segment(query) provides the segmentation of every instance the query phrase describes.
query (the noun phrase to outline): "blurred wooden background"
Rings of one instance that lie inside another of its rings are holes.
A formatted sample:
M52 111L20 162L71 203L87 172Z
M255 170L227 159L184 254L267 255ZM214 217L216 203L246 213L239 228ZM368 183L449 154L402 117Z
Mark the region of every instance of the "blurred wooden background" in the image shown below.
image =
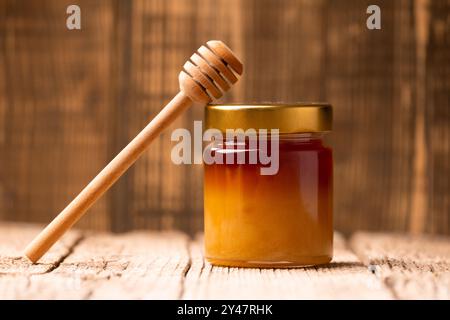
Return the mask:
M328 101L334 105L335 128L330 140L335 153L335 226L345 232L357 229L388 230L450 234L450 228L450 60L450 0L403 0L387 1L343 0L272 0L138 0L132 1L0 0L0 220L49 222L84 186L147 122L178 89L177 77L182 65L199 45L210 39L223 39L245 60L245 76L225 101ZM191 127L194 119L202 119L203 109L191 109L164 134L78 225L87 228L120 231L136 228L169 229L175 227L192 233L202 228L202 166L174 166L170 160L170 131L177 127ZM68 31L65 25L67 5L75 3L81 7L82 31ZM366 27L366 7L375 3L381 7L382 30L369 31Z

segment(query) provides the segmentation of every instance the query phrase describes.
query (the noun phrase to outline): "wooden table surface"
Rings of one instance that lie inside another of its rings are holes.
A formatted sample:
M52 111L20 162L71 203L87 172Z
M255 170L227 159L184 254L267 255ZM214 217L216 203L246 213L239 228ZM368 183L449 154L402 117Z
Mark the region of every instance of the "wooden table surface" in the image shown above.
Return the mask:
M292 269L251 269L214 267L203 260L201 236L194 240L179 232L162 232L136 231L119 235L71 231L37 264L33 265L21 256L21 251L39 230L41 226L20 224L2 223L0 227L0 299L349 299L450 299L450 238L423 236L415 237L406 235L358 232L346 240L339 234L335 234L335 250L333 262L327 266Z

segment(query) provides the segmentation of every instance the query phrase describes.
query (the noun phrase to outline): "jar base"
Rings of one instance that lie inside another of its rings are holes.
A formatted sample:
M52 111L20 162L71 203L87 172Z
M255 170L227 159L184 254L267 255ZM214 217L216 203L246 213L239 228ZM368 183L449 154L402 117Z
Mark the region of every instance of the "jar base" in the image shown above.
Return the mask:
M237 260L221 259L206 257L206 260L213 265L217 266L228 267L258 268L298 268L319 265L327 264L331 262L332 256L325 255L323 256L313 256L305 257L298 261L253 261Z

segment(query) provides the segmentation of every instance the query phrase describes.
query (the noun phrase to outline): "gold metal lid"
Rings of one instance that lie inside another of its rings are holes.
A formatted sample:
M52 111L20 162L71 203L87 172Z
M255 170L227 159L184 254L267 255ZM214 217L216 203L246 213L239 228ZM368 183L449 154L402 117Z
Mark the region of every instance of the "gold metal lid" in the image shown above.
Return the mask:
M303 133L326 132L332 130L332 109L331 105L324 103L296 103L294 104L233 104L207 105L205 112L205 122L206 129L215 128L223 132L227 129L241 129L246 130L251 128L256 129L279 129L280 133Z

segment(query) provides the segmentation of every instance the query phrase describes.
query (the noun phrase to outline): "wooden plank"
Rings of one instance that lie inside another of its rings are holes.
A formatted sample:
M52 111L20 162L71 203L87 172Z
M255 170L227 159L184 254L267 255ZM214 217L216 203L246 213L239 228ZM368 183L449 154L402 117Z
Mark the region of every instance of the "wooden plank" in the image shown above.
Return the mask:
M429 5L427 0L416 0L414 3L415 23L414 25L415 29L416 45L415 49L416 59L415 96L416 104L416 111L414 129L414 148L411 199L411 206L409 223L410 225L409 230L413 233L424 233L427 223L427 214L433 214L428 210L427 205L429 195L428 191L429 163L429 141L427 141L428 134L426 126L426 111L429 107L426 101L426 78L427 68L426 64L427 50L427 46L429 35Z
M133 232L117 235L106 234L100 235L93 235L86 238L74 251L52 274L56 278L65 278L68 282L79 283L80 288L88 293L84 298L101 299L174 299L178 298L182 289L182 281L189 264L189 259L187 247L188 239L186 235L174 232L166 233ZM63 291L58 297L66 298Z
M414 34L412 26L414 15L411 1L378 1L382 11L382 30L368 30L366 26L366 9L373 2L366 0L328 1L326 72L325 78L326 98L334 106L334 130L331 136L334 148L335 180L341 182L335 190L335 224L338 229L348 233L359 229L406 230L411 201L412 165L411 159L414 155L414 129L415 107L414 94L415 86Z
M429 190L432 194L428 199L430 203L426 215L427 227L426 232L444 234L450 234L450 162L450 64L450 21L448 17L450 10L450 0L430 1L430 20L429 41L426 56L427 60L426 81L426 103L425 107L427 119L426 127L428 140L427 150L429 154L429 160L427 173Z
M114 21L113 25L114 31L111 46L114 51L112 58L111 79L112 91L110 95L113 99L110 109L111 119L111 123L108 134L109 138L108 153L108 158L113 159L131 140L128 134L129 125L127 120L130 112L130 94L131 90L130 71L132 44L131 46L132 33L131 26L133 21L131 13L132 2L128 1L110 0L114 15ZM130 220L128 216L123 214L129 211L130 199L133 194L129 188L132 176L130 168L112 187L106 195L108 203L108 211L110 215L110 231L117 232L130 231Z
M396 298L405 299L450 299L450 237L411 236L388 234L359 232L352 236L350 242L351 247L365 264L391 289Z
M332 263L323 267L313 267L294 269L257 269L214 267L204 261L202 253L202 243L201 238L191 244L190 249L192 263L186 277L182 298L187 299L346 299L350 298L361 299L392 299L391 293L381 281L370 272L346 246L344 239L339 235L335 235L335 256Z
M23 248L22 242L28 242L28 229L36 231L36 228L19 228L10 228L2 227L0 231L9 230L9 234L2 231L0 241L10 244L2 249L0 263L0 299L176 299L181 295L183 278L189 265L189 259L187 247L188 238L182 233L161 233L135 232L118 235L106 234L88 235L71 251L64 255L60 254L63 258L54 262L58 252L64 253L63 249L54 250L44 257L44 261L36 266L32 266L18 257L16 247Z
M0 162L3 156L7 151L5 142L6 138L6 130L5 130L7 121L6 114L7 105L6 92L7 91L6 86L7 79L3 76L0 76ZM8 203L6 191L2 177L4 176L3 169L4 171L3 164L0 167L0 220L5 220L7 211L6 207ZM5 41L3 40L0 43L0 75L6 74L5 47ZM0 20L4 21L6 9L7 5L6 1L0 1ZM6 28L0 22L0 39L6 39Z
M111 55L110 40L113 34L114 23L110 0L92 1L77 1L82 11L82 29L69 31L65 26L66 10L73 1L47 0L38 4L27 1L2 1L0 24L1 47L0 53L2 96L0 104L0 116L5 118L1 129L0 176L0 195L3 199L4 214L8 220L41 222L48 221L66 205L106 163L109 110L111 106ZM108 229L108 219L105 200L101 200L93 207L91 213L78 225L101 229Z
M66 277L57 277L50 273L43 274L35 274L27 276L19 274L9 275L0 275L0 300L32 300L36 299L43 300L66 299L85 299L89 297L90 291L88 287L82 285L82 281L78 278Z
M57 267L64 258L69 255L74 246L81 240L82 234L77 231L71 231L64 235L62 239L55 244L44 257L40 260L38 264L31 264L22 254L24 248L34 237L41 230L41 226L20 224L14 223L2 223L0 226L0 276L11 275L17 275L26 276L34 274L41 274L49 272Z
M178 76L183 64L194 51L193 39L184 35L192 34L193 22L192 17L194 10L193 6L184 1L178 0L165 1L161 0L151 1L135 0L132 6L131 44L130 89L129 101L132 102L127 108L128 139L134 136L173 96L178 90ZM130 187L131 197L130 210L127 216L121 219L129 220L132 227L145 227L153 229L184 229L190 217L185 210L188 202L184 198L184 191L187 185L186 178L188 170L188 166L177 166L170 161L170 151L172 144L170 140L170 134L173 129L184 126L184 122L188 119L188 115L184 114L170 125L161 136L156 139L138 162L134 165L130 174Z
M324 69L326 65L322 64L325 53L326 2L322 1L289 0L285 1L257 0L243 1L240 14L242 23L241 32L245 49L243 58L245 71L242 79L243 91L243 101L256 102L260 101L271 102L319 101L323 99Z

